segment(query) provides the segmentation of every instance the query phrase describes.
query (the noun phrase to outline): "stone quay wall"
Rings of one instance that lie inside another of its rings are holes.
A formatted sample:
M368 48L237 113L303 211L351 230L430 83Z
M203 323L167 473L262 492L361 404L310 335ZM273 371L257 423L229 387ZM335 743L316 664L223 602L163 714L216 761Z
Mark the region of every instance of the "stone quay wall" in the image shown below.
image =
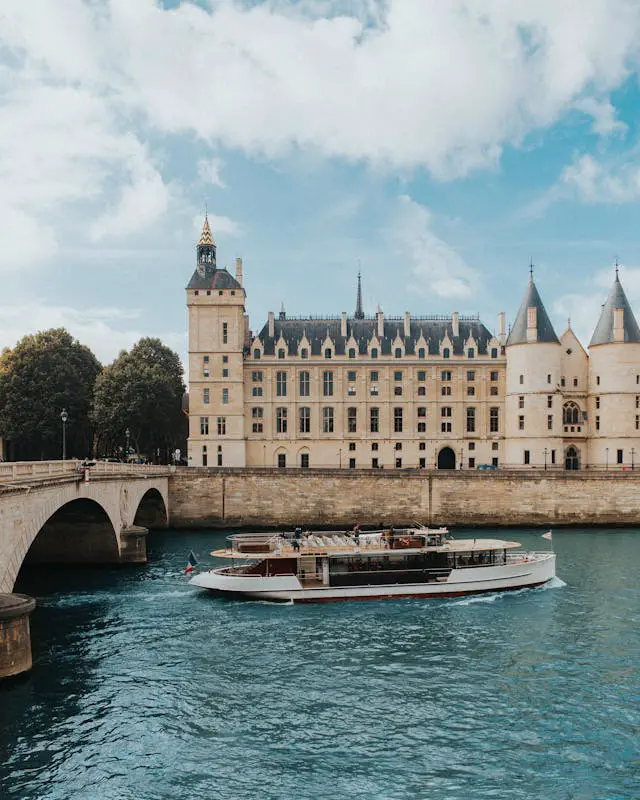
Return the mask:
M250 468L184 468L176 471L169 480L169 501L172 527L321 527L351 528L356 522L369 526L401 526L415 523L478 526L640 525L640 471L619 472L503 471L489 472L401 471L388 472L369 470L285 470Z

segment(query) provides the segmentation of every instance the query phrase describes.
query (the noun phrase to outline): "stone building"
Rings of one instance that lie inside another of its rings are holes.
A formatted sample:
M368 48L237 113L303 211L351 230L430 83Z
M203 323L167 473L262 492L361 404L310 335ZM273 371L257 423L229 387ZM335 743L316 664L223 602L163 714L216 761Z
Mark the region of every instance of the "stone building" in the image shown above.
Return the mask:
M640 444L640 332L617 275L586 353L570 327L558 339L532 278L507 339L504 313L500 313L495 336L476 316L385 316L382 310L370 316L364 315L359 275L355 312L334 317L296 317L270 312L266 324L253 336L246 313L241 259L236 259L235 277L217 265L215 243L206 217L197 250L197 266L187 287L189 322L189 464L193 466L254 466L356 468L433 468L456 469L506 467L561 469L634 467Z

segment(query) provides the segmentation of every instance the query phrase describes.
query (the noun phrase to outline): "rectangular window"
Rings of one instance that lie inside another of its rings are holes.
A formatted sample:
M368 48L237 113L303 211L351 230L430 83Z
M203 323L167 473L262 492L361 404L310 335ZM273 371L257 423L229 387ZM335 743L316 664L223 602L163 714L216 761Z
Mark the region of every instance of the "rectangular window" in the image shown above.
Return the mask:
M277 371L276 374L276 396L281 397L285 397L287 394L287 373L284 371Z
M419 468L423 469L426 468L426 459L424 458L420 458L419 461Z
M309 453L302 453L300 458L301 458L300 464L301 468L305 469L309 468Z
M475 350L472 348L468 348L467 352L467 356L469 359L473 359L475 356Z
M442 371L441 374L441 380L444 381L451 381L451 371Z
M499 461L498 457L493 457L492 460L492 464L494 467L498 467L499 463Z
M640 408L640 396L636 396L635 401L636 410Z
M263 374L262 371L253 371L252 374L252 381L255 382L262 382L263 378Z
M468 462L469 469L470 468L475 468L475 457L469 457Z
M499 449L499 443L497 442L492 442L492 450L494 450L494 451Z
M286 454L284 453L279 453L278 456L277 460L278 464L278 468L286 468Z
M208 388L204 388L203 391L203 404L209 404L210 402L210 389Z
M348 388L347 392L348 396L355 396L356 394L356 387L352 385L349 385Z
M553 428L553 415L548 415L547 418L547 428L550 432Z
M356 372L354 371L348 371L347 376L348 381L352 383L356 381Z
M402 396L402 387L401 385L399 386L395 386L394 389L394 396Z
M395 371L394 374L394 380L397 381L402 381L402 371Z
M473 371L467 371L467 381L471 381L470 382L475 380L475 372Z
M323 433L334 433L334 411L333 407L323 407Z
M402 432L403 428L403 411L402 407L394 407L394 432Z
M447 433L452 431L452 427L451 422L442 422L441 425L441 430L443 433Z
M205 355L204 357L203 355L203 363L205 364L209 364L210 359L209 355Z
M372 460L371 464L373 469L375 469L379 468L379 460L376 456L375 458L372 458Z
M600 409L600 398L598 395L595 399L595 407L596 409Z
M553 397L550 395L548 395L547 398L547 408L551 409L553 406Z
M475 449L475 442L469 442L469 443L468 447L470 451L474 451Z
M494 382L498 381L499 377L499 373L496 371L492 371L490 374L490 379L493 383Z
M379 433L379 408L373 406L370 410L370 433Z
M424 442L420 442L419 445L419 450L422 451L426 450L426 443Z
M378 376L378 372L376 371L371 371L370 374L370 381L374 383L378 382L379 377Z
M522 385L524 382L524 375L521 374L519 377L519 383Z
M372 443L371 448L372 451L378 451L379 447L377 442L373 442L375 443Z
M222 359L223 363L224 364L228 364L229 358L227 355L223 355Z
M417 427L418 433L425 433L426 431L426 422L418 422L418 423Z
M599 431L600 429L600 418L601 417L597 416L595 418L595 423L596 431Z
M530 451L528 450L524 450L524 462L525 466L530 464Z
M229 373L229 372L228 368L223 368L222 371L222 377L228 377Z
M441 416L444 417L452 417L452 408L450 407L442 407L441 410Z
M490 432L495 433L499 431L499 407L491 407L489 420L490 424Z
M420 417L426 417L427 415L427 411L426 407L418 407L417 412L417 416Z
M276 410L276 433L287 433L287 408L283 407L277 407Z
M444 396L451 396L452 387L448 385L446 386L442 386L441 389L441 395Z
M420 382L424 382L426 379L426 372L424 371L418 371L417 376L417 380Z
M623 450L618 448L617 453L617 463L619 464L623 464Z
M253 407L252 410L252 418L257 419L262 419L263 417L263 408L261 407Z
M308 397L310 393L310 375L308 371L301 371L299 374L299 395L302 397Z
M323 371L323 393L325 397L333 395L333 371Z
M229 389L227 388L223 388L222 391L222 404L228 404L229 402Z
M519 430L524 430L525 428L525 419L523 415L519 415L518 420Z
M263 394L263 390L261 386L257 386L252 388L252 396L257 397L261 397Z
M228 341L228 323L223 321L222 326L222 343L227 345Z
M349 445L349 451L355 451L356 449L356 443L354 442L350 442Z
M476 425L475 412L475 407L468 407L466 411L466 429L468 433L475 432Z
M418 396L426 396L426 387L424 386L419 386L418 389Z
M200 417L200 435L209 435L209 417Z
M263 431L263 423L253 423L252 426L252 432L255 433L262 433Z
M640 416L638 415L636 415L635 420L635 426L636 430L640 430Z
M226 435L226 417L217 417L217 432L219 436Z
M348 407L347 411L348 433L355 433L357 429L357 408L353 407Z
M524 396L519 396L519 408L522 409L525 407L525 400Z
M467 396L475 396L475 386L467 386Z
M349 461L349 468L351 469L355 469L356 467L356 459L354 458L350 458Z
M301 407L299 410L299 429L300 433L310 433L310 407Z
M370 392L371 396L378 396L379 394L379 389L377 385L373 385L372 387L371 385Z
M402 458L396 458L395 461L395 467L399 469L402 468Z

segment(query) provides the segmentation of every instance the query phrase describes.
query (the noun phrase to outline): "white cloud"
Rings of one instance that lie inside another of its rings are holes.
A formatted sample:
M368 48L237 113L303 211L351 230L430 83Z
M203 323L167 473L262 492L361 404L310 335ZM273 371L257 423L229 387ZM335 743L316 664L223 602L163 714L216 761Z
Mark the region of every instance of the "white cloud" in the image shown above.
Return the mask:
M599 162L590 155L586 154L575 159L572 164L564 168L555 190L561 195L575 196L584 203L607 203L620 204L637 200L640 196L640 162L630 162L619 164L610 164Z
M242 228L238 222L228 217L209 213L208 216L210 227L215 241L218 234L233 236L237 236L241 234ZM193 225L199 236L203 223L203 215L200 213L193 218Z
M411 282L410 289L420 295L427 297L434 294L441 298L447 298L463 300L472 296L478 288L478 273L467 265L459 253L435 234L432 229L432 216L428 208L403 195L399 200L400 205L391 230L400 263L408 264L411 274Z
M591 96L587 96L580 99L576 105L576 109L592 117L593 121L592 129L594 133L603 136L608 136L615 133L621 135L625 133L627 129L627 125L623 122L616 119L616 110L609 99L599 99Z
M198 176L201 182L206 185L210 184L219 188L226 188L226 185L222 178L221 174L224 163L219 157L214 157L207 159L199 159L197 166Z

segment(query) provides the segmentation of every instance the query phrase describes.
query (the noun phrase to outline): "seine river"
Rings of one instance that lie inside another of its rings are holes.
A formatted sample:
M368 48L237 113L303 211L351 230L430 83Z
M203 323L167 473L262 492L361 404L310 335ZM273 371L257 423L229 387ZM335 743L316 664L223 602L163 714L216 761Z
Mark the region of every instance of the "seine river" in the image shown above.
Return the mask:
M32 618L34 669L28 678L0 687L0 799L5 800L144 800L344 798L425 798L429 800L546 798L579 800L640 799L640 531L571 530L554 533L560 580L555 587L474 598L434 600L409 599L296 606L218 599L193 590L182 573L191 548L205 566L223 534L169 531L151 534L149 566L114 569L56 569L47 577L31 574L20 587L37 595L38 607ZM500 532L539 549L549 546L539 533Z

